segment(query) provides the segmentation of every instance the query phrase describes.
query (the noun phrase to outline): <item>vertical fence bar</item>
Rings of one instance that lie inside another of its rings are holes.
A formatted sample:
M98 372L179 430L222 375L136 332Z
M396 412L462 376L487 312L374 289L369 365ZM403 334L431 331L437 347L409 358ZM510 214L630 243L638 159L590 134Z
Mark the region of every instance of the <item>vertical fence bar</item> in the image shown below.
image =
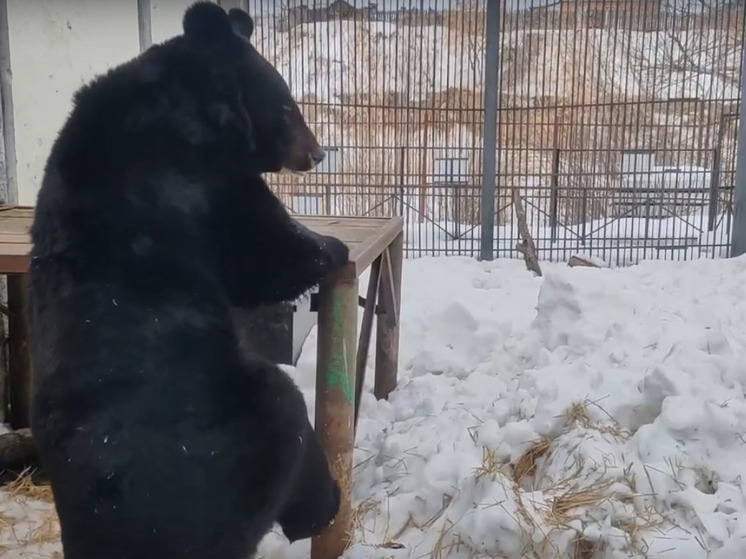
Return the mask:
M746 89L746 33L742 34L740 91L737 142L737 155L734 191L734 206L731 236L731 246L730 256L735 257L746 253L746 105L744 101L744 93ZM742 14L742 30L746 25L746 9Z
M4 191L0 193L0 201L11 204L18 204L17 166L14 121L13 99L11 82L12 80L7 0L0 0L0 118L2 125L4 156L5 180L0 184L4 183Z
M481 211L481 247L480 254L482 260L490 260L494 259L495 245L494 231L497 166L497 146L499 90L499 73L500 13L499 0L487 0L486 23L486 46L485 69L484 104L484 115L485 121L484 130Z
M151 0L137 0L138 26L140 52L143 52L150 48L152 44L152 33Z
M712 232L715 228L717 218L720 184L721 152L721 148L719 144L713 151L713 160L710 181L708 219L708 231Z
M560 149L555 147L553 151L550 193L550 215L551 241L555 242L557 238L558 202L559 200L559 175L560 153Z

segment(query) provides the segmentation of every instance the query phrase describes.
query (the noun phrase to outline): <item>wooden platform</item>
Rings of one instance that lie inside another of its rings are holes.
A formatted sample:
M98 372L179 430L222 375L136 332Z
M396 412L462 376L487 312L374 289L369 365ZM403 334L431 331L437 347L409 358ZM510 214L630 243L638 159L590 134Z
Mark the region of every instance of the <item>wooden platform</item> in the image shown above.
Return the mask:
M297 216L298 221L311 229L320 233L335 236L347 244L350 249L350 260L359 275L372 264L375 259L380 256L402 230L401 218L335 217L313 216ZM0 206L0 273L26 273L29 263L27 258L32 246L28 232L33 218L34 207L18 206Z
M374 318L377 317L375 380L374 394L385 399L397 383L403 240L402 218L335 217L307 216L297 220L316 232L336 236L350 247L349 263L341 272L323 282L314 303L318 325L315 424L333 474L343 492L340 510L333 524L312 542L312 559L335 559L342 554L354 532L351 497L354 438ZM0 206L0 273L8 276L9 338L9 385L11 409L10 426L17 429L28 425L32 376L28 344L28 327L25 314L25 289L31 243L29 232L35 211L32 207ZM371 268L366 298L359 297L358 279L367 268ZM358 339L358 309L364 307L361 331Z
M0 274L16 273L23 274L27 273L29 262L28 257L31 247L29 232L33 217L33 207L5 206L0 206Z

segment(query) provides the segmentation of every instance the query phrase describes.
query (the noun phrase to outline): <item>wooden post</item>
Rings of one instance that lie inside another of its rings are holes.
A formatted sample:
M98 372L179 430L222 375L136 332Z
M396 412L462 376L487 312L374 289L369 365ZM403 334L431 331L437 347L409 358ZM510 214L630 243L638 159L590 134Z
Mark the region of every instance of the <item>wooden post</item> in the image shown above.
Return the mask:
M3 203L18 204L17 164L14 117L11 60L8 13L7 0L0 0L0 118L2 125L4 159L5 175L4 180L0 180L0 184L5 183L0 195Z
M522 243L519 247L519 251L523 253L524 259L528 270L533 271L537 276L542 276L542 272L539 263L534 242L529 230L525 210L522 203L519 187L513 187L512 193L514 208L520 236L522 239Z
M354 264L349 264L339 274L320 285L318 296L318 349L316 379L316 401L315 430L325 451L332 475L338 482L341 492L340 508L333 524L312 540L311 559L337 559L344 551L351 539L353 530L351 500L353 452L354 444L354 413L358 294L358 281Z
M139 46L141 53L149 49L152 45L152 21L151 0L137 0L138 24Z
M9 385L10 407L9 422L12 429L19 429L29 427L30 423L30 413L32 378L29 342L29 332L25 306L26 300L27 279L25 274L8 274L7 285L9 316L8 320L9 330Z
M374 393L377 399L387 398L389 394L397 385L399 344L399 319L401 304L401 288L403 249L403 234L399 233L387 250L388 254L384 253L381 271L379 299L383 304L383 313L378 315L377 326L375 377Z
M354 427L356 432L357 423L359 415L359 410L363 392L373 323L373 320L378 302L378 296L380 289L380 274L383 254L376 259L371 267L369 282L366 297L359 341L357 350L356 365L356 377L354 411Z

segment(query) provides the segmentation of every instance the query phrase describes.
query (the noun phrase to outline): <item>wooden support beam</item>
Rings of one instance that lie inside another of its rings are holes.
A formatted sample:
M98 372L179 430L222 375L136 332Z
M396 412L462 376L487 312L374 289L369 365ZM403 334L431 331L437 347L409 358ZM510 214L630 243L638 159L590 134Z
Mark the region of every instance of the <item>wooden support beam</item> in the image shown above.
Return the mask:
M137 0L138 23L139 43L140 51L141 53L149 49L152 44L152 23L151 0Z
M18 204L17 163L15 135L11 59L7 0L0 0L0 115L3 150L5 175L4 180L0 180L3 190L0 194L2 203L13 204Z
M362 394L364 388L365 374L369 353L370 342L372 330L379 290L381 269L383 256L379 256L372 265L365 301L360 337L357 350L356 365L355 397L354 418L354 427L356 431Z
M26 313L26 306L27 278L25 274L10 274L7 279L8 305L10 313L8 318L9 328L9 381L8 385L10 404L9 422L12 429L20 429L30 427L30 412L32 381L32 377L29 342L29 328Z
M320 285L318 296L318 346L316 381L316 403L315 428L326 454L332 475L339 484L341 493L340 508L334 522L312 541L311 559L337 559L342 554L349 543L353 529L351 499L354 438L355 360L357 335L358 283L355 265L349 264L345 269Z
M525 211L519 189L515 186L512 190L513 203L520 236L522 240L522 244L518 250L522 252L528 270L534 272L537 276L542 276L542 272L539 263L534 242L529 230Z
M397 385L398 373L399 338L399 317L401 305L401 288L403 249L403 236L400 232L387 249L388 258L384 257L381 271L379 300L383 302L383 313L379 314L377 324L377 335L374 395L379 399L387 398L389 394Z

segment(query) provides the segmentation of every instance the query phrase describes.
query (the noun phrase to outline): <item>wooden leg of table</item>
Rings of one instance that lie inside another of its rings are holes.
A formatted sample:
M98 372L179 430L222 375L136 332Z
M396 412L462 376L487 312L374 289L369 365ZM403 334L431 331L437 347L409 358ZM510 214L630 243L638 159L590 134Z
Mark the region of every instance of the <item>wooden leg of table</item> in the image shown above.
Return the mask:
M401 232L388 248L388 258L383 259L380 283L379 299L384 311L378 316L376 350L375 377L374 393L377 399L387 398L391 391L396 387L398 378L399 328L399 318L401 306L401 289L403 246L403 237Z
M30 355L28 323L26 313L26 294L27 286L26 275L13 274L7 276L7 283L9 319L9 380L8 385L10 409L9 422L12 429L19 429L29 427L30 421L31 388L32 378Z
M311 559L337 559L349 544L352 534L352 520L351 497L354 438L353 418L354 414L355 374L357 331L358 285L355 269L351 266L333 280L320 286L318 296L318 342L315 429L325 450L332 475L338 482L341 492L340 508L333 524L312 540Z
M354 430L356 430L359 415L359 411L365 380L365 374L368 358L374 317L376 308L378 301L378 295L380 283L380 274L383 256L379 256L374 262L371 268L369 282L366 297L359 341L357 350L356 367L355 402L354 403Z

